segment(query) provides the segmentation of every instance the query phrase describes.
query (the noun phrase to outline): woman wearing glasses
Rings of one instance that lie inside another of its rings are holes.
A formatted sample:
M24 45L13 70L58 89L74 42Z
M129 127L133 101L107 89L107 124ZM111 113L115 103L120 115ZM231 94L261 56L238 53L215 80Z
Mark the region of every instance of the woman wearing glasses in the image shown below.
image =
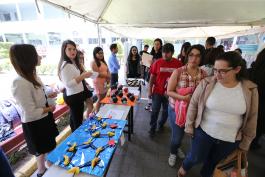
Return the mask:
M141 74L141 66L140 64L141 58L138 52L138 50L136 46L132 46L129 53L127 60L127 78L139 78Z
M173 167L175 165L177 156L182 159L185 158L185 155L180 148L181 142L183 138L184 134L184 130L185 120L183 120L183 124L176 124L176 101L180 102L180 101L184 102L188 104L192 95L192 91L184 95L179 92L184 89L186 90L190 89L193 91L202 79L206 78L206 72L199 67L202 61L204 54L204 49L197 45L193 45L188 49L187 54L187 64L184 66L179 68L173 72L168 82L167 90L167 94L169 97L169 103L168 112L171 130L171 134L170 153L168 161L169 165ZM180 111L178 111L177 117L179 117Z
M217 57L214 66L214 76L204 79L197 87L191 99L187 114L187 119L184 131L192 137L192 143L190 151L183 162L178 172L178 176L183 177L194 165L204 162L203 166L201 170L201 177L211 177L215 167L219 161L223 159L233 151L238 148L244 151L248 151L251 142L255 136L257 120L258 106L258 96L257 85L246 79L246 69L243 64L241 56L235 52L227 52Z

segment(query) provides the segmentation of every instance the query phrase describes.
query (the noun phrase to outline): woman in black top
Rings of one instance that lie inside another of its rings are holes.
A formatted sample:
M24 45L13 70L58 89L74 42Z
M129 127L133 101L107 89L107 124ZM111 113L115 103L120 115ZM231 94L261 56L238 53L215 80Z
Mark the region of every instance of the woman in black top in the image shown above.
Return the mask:
M136 46L132 46L129 53L127 60L127 78L139 78L141 74L140 62L141 58L138 52L138 50Z
M161 39L159 38L158 38L154 40L154 45L150 53L152 56L153 54L153 62L157 60L158 59L162 58L162 46L163 44Z
M150 53L153 57L153 63L158 59L162 58L162 48L163 44L161 39L159 38L157 38L154 40L153 47ZM151 109L152 101L151 103L151 98L149 98L148 103L145 108L145 110L153 111ZM149 69L151 68L146 68L146 69L148 73L147 80L149 83L150 75Z

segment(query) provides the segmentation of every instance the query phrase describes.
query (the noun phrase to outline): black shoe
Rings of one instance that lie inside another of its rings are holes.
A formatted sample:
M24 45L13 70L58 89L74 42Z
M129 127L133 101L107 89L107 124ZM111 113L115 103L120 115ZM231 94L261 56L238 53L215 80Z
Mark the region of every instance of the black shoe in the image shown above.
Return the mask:
M45 173L47 171L47 167L44 172L40 174L39 172L37 175L37 177L42 177Z
M149 137L152 138L155 136L155 131L153 130L151 130L147 133L149 133Z
M160 126L158 129L158 132L162 133L162 131L163 133L165 129L164 126Z

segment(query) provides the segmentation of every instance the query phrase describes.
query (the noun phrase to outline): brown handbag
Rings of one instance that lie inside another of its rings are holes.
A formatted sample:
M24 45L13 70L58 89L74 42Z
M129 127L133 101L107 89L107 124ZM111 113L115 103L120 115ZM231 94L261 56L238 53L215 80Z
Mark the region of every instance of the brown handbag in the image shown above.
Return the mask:
M248 177L247 170L248 165L247 162L247 155L245 151L240 150L236 150L233 152L226 158L217 164L217 165L214 171L213 177Z

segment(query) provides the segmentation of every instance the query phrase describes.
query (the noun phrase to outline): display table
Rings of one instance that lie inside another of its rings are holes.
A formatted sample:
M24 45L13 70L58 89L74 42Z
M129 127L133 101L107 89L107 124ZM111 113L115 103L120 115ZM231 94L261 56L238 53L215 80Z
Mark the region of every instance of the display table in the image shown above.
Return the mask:
M106 104L102 106L97 114L97 116L105 117L109 117L109 116L112 112L117 114L120 113L119 111L123 111L122 112L122 115L119 115L121 120L128 120L128 131L124 133L128 133L128 140L131 141L131 135L133 132L133 107L129 106L122 105L110 104ZM119 116L113 116L112 115L113 119L115 119Z
M103 106L102 106L99 112L99 113L95 116L104 118L109 117L108 113L112 113L108 110L115 110L122 111L122 115L120 117L116 117L117 116L113 115L113 121L117 120L117 121L121 120L125 120L128 119L128 125L129 130L128 132L132 132L131 131L130 129L131 125L129 122L130 111L130 107L121 105L117 105L107 104ZM44 177L71 177L74 175L72 174L67 173L67 170L61 167L56 165L52 165L45 174ZM106 176L114 154L116 148L115 148L108 163L106 163L106 169L103 175L104 176ZM79 177L95 177L95 175L88 174L86 173L81 172L77 175L74 176ZM71 140L64 140L69 142ZM75 135L75 137L79 137L77 136ZM115 117L117 118L116 120ZM115 113L114 111L113 113Z

